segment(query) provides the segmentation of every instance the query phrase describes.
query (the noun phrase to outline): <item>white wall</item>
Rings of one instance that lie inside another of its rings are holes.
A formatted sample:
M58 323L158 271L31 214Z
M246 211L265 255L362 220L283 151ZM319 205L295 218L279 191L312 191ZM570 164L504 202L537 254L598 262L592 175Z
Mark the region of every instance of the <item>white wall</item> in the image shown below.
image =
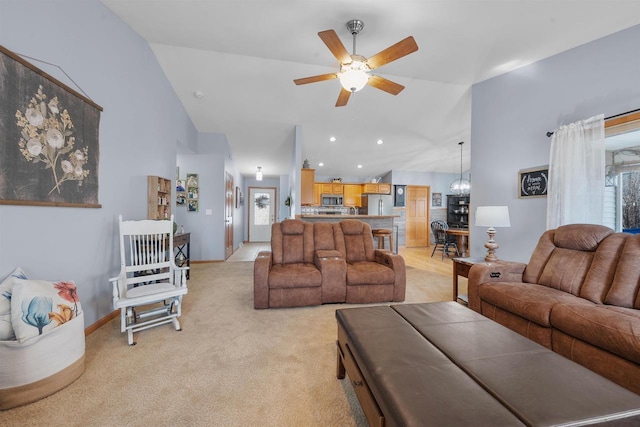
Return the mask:
M472 89L472 117L471 138L472 182L471 203L474 208L485 205L509 205L512 227L499 229L495 239L500 245L497 257L526 262L546 227L546 198L518 199L517 170L549 164L550 140L545 133L566 124L602 113L607 117L640 108L640 56L637 51L640 38L640 25L626 30L567 51L504 75L474 85ZM487 239L486 229L471 226L471 256L484 256L486 249L482 246Z
M70 0L44 1L0 1L0 41L6 49L58 65L98 104L103 107L100 124L99 201L103 208L92 209L0 205L0 276L4 276L20 265L32 279L72 280L76 283L88 326L112 311L112 291L107 279L119 272L119 250L117 244L117 214L129 219L146 218L146 175L157 175L174 179L178 141L189 147L198 135L146 43L97 0L76 1ZM67 84L74 85L58 69L32 61L37 66ZM5 105L0 97L2 115L15 107Z

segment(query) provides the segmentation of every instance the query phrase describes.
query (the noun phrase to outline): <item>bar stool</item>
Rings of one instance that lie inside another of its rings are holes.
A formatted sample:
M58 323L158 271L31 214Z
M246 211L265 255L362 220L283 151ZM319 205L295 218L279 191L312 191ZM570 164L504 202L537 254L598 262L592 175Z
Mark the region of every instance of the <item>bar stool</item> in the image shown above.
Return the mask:
M385 238L389 238L389 251L393 252L393 244L392 229L373 229L372 232L373 237L377 239L377 248L385 250Z

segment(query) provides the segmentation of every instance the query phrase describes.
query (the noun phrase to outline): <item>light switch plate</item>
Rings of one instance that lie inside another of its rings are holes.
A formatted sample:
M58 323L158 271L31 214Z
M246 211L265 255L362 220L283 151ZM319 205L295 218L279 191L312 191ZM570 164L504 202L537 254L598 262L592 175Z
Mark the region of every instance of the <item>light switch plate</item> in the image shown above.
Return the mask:
M206 209L205 211L205 215L212 215L212 209Z

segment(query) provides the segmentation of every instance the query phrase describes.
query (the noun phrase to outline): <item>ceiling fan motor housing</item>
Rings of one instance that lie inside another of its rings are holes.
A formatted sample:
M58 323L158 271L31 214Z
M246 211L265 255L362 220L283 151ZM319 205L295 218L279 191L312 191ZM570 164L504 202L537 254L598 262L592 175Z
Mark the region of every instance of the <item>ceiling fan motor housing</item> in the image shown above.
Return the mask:
M350 34L355 35L359 34L360 30L361 32L364 26L364 22L360 20L354 19L349 21L346 24L347 29L349 30Z

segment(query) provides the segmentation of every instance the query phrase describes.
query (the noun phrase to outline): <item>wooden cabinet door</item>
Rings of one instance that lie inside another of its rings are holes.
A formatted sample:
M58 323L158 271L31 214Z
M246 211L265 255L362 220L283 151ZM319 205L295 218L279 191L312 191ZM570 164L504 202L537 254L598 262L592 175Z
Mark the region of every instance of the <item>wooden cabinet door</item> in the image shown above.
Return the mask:
M378 192L381 194L387 194L387 195L391 194L391 184L387 183L379 183L378 186Z
M330 183L322 183L321 186L321 194L333 194L332 189L332 184Z
M314 205L318 206L322 205L321 204L322 184L316 183L314 183L314 187L313 202Z
M339 184L333 183L332 186L332 194L343 194L343 184Z
M312 205L314 202L314 192L315 170L313 169L301 169L301 205Z
M361 185L357 184L344 184L343 189L344 192L343 203L346 206L350 206L361 207Z
M362 194L377 194L378 192L378 184L374 183L365 183L363 184L362 185Z

